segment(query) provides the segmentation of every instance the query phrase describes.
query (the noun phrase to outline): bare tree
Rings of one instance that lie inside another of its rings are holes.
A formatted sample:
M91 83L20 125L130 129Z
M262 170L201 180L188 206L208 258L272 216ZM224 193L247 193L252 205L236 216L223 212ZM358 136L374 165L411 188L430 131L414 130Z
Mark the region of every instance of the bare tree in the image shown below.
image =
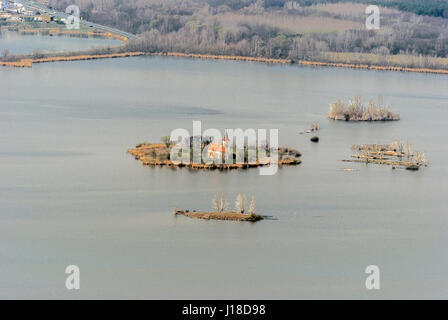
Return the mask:
M219 207L219 211L222 212L226 211L228 208L228 204L226 198L226 194L223 192L221 195Z
M165 144L167 148L169 148L171 144L171 140L170 136L163 136L161 139L161 141Z
M45 56L44 53L43 53L37 48L33 50L33 54L32 55L34 59L40 59L44 57Z
M236 211L240 213L244 213L246 204L246 198L245 194L241 193L240 192L237 196L235 203L235 205Z
M216 211L217 212L221 211L220 210L220 206L218 202L218 195L216 192L212 200L212 209Z
M426 165L427 163L426 157L425 153L418 151L417 150L415 157L414 156L413 162L417 165Z
M328 116L328 117L333 118L333 119L338 117L339 115L344 113L345 108L345 104L340 100L337 101L330 104L330 110Z
M383 102L384 104L383 97L381 94L378 98L378 106L379 108L383 108Z
M391 144L391 148L396 152L400 154L400 157L403 153L404 146L403 143L400 141L395 141Z
M406 144L406 155L408 159L412 156L413 151L412 144L411 145L408 141Z
M8 49L4 49L2 52L2 57L3 59L7 59L9 57L10 53Z
M251 199L249 207L249 213L251 214L255 214L255 200L253 195L251 198Z
M397 114L390 112L388 109L384 108L377 107L374 100L370 100L367 108L363 103L362 96L356 96L351 99L347 105L340 101L336 101L330 105L330 111L328 115L330 119L338 120L353 121L360 121L399 120L400 116Z

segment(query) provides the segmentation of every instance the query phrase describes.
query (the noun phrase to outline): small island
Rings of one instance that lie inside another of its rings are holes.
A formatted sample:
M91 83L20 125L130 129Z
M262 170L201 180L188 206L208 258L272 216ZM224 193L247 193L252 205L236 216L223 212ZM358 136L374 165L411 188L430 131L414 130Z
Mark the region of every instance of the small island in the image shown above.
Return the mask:
M394 169L399 168L404 168L408 170L417 170L421 167L427 166L428 164L425 153L418 151L413 152L413 146L409 143L404 143L400 141L395 141L388 145L373 144L359 145L353 145L351 149L357 153L351 156L351 157L356 159L342 160L345 162L354 162L371 163L389 165Z
M380 97L377 105L374 100L370 100L367 107L364 105L362 97L357 96L351 99L347 105L343 102L339 100L330 104L330 110L328 114L328 118L335 120L346 121L396 121L400 120L400 115L391 112L386 108L382 106L382 100Z
M191 218L210 220L221 220L238 221L242 221L255 222L263 219L262 217L256 214L243 214L231 211L227 212L191 212L188 210L184 211L178 210L174 213L177 215L184 215Z
M254 222L259 221L264 219L263 217L255 213L255 201L253 195L252 197L246 214L246 195L243 193L238 194L236 198L234 211L229 211L225 193L222 193L220 197L216 193L212 201L212 205L213 211L205 212L200 212L185 210L178 210L176 207L174 210L175 215L182 215L186 216L190 218L210 220L242 221L250 222Z
M248 161L249 150L256 152L255 147L244 147L244 163L236 163L237 151L232 151L233 159L224 159L226 155L226 150L234 149L228 145L228 141L224 138L222 142L214 142L206 138L201 141L201 148L206 154L206 160L203 155L201 163L196 163L191 160L190 162L173 162L170 158L171 152L174 145L170 140L170 136L164 136L161 143L149 143L147 142L138 144L135 148L127 150L135 159L141 161L142 165L149 166L182 167L193 169L213 170L217 169L221 170L254 168L264 166L268 166L275 163L280 166L285 165L297 165L301 163L301 152L295 149L284 147L278 148L278 160L270 159L270 149L266 146L266 157L258 159L252 162ZM191 159L193 159L193 150L192 143L187 146L190 150ZM191 137L192 140L197 137Z

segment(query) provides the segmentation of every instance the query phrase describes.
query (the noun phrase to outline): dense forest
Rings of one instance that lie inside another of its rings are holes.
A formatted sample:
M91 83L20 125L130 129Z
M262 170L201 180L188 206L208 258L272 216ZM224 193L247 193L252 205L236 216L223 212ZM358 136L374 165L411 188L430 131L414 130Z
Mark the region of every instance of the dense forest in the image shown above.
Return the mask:
M289 2L293 2L303 7L319 4L347 2L348 3L355 3L372 4L391 8L395 8L404 11L414 13L418 15L424 15L448 18L448 0L291 0L263 0L263 8L277 8L284 7ZM234 0L203 0L213 7L218 7L222 5L226 5L233 10L239 10L247 6L256 1ZM113 7L119 7L123 1L114 1L90 0L88 1L78 1L81 2L85 2L87 7L89 6L94 7L99 3L109 6L108 2L113 3ZM50 4L55 7L59 7L67 5L68 1L60 0L50 0Z
M414 0L368 1L369 4L376 3L381 6L381 28L377 30L367 30L365 26L367 1L361 0L343 1L299 0L295 1L277 0L65 0L50 0L50 5L58 9L63 9L74 2L80 7L82 18L141 35L140 40L128 43L128 49L152 52L166 52L173 51L191 53L218 54L276 58L319 60L335 59L336 55L341 63L361 54L374 54L377 62L391 61L391 57L399 55L416 58L402 59L405 66L427 67L434 58L448 58L448 0L438 0L420 1Z
M302 6L310 6L314 4L325 3L332 3L343 2L360 3L369 4L398 9L402 11L406 11L420 15L424 15L448 18L448 0L344 0L295 0ZM289 0L265 0L265 7L283 7Z

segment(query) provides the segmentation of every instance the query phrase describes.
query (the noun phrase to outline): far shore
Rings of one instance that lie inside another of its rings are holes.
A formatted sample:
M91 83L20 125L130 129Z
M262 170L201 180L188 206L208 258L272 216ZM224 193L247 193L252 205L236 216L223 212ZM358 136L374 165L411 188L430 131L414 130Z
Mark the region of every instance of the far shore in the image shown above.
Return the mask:
M228 60L232 60L248 62L257 62L283 64L297 64L309 66L332 67L350 68L385 71L417 72L420 73L448 74L448 70L442 69L416 68L393 66L384 66L364 64L341 63L316 61L283 59L276 59L259 57L237 56L220 55L198 54L194 54L175 52L168 52L166 53L153 53L148 55L178 57L183 57L201 59Z
M171 52L164 52L152 53L127 51L108 54L87 54L83 52L78 55L74 54L69 56L54 55L48 55L43 58L34 59L29 57L21 59L17 61L0 61L0 66L19 67L32 67L33 63L87 60L112 58L136 56L162 56L199 59L218 60L228 60L248 62L257 62L273 64L297 64L306 66L347 68L371 70L384 71L391 71L410 72L421 73L444 74L448 74L448 70L442 69L417 68L394 66L385 66L366 64L343 63L301 60L280 59L244 56L218 55Z

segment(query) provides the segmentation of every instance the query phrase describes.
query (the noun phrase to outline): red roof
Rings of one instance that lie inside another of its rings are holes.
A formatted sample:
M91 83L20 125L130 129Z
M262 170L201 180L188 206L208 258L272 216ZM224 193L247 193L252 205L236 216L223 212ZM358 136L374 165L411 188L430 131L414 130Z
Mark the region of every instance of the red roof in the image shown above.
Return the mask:
M224 153L226 149L224 148L226 147L220 144L215 142L216 143L211 143L208 148L208 151L219 152Z

